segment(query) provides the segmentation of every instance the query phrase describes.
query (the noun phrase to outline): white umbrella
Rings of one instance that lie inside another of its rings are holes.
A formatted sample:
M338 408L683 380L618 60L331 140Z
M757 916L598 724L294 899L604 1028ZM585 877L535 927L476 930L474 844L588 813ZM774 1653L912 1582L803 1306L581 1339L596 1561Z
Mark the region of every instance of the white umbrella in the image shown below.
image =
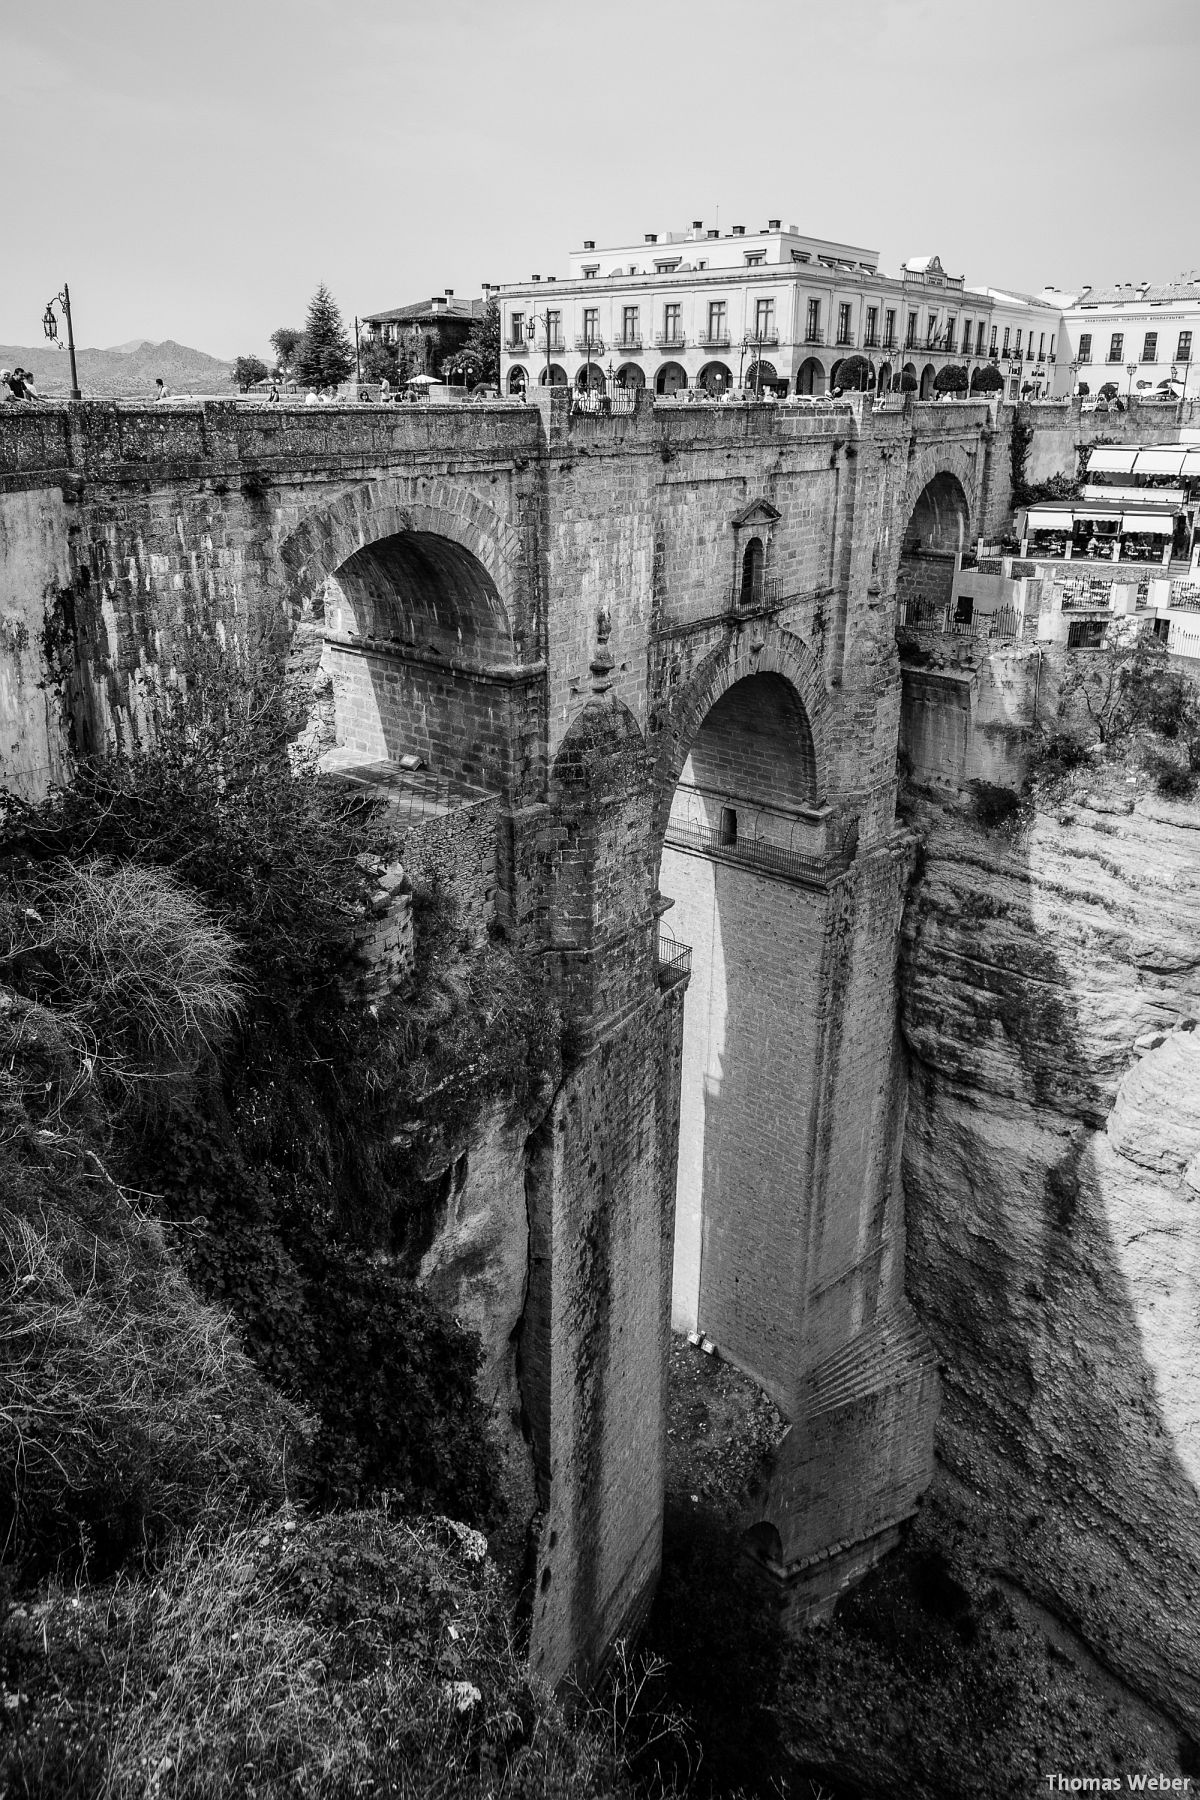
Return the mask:
M420 374L409 379L406 385L411 386L417 385L426 386L439 384L436 377L426 374Z

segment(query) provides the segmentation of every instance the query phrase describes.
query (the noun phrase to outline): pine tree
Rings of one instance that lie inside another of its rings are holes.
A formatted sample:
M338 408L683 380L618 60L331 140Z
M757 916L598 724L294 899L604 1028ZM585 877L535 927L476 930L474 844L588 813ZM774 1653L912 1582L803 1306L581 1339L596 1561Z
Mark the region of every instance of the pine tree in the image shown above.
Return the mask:
M294 371L300 383L319 390L336 387L348 378L355 366L354 352L338 307L325 285L321 282L309 305L304 334L295 352Z

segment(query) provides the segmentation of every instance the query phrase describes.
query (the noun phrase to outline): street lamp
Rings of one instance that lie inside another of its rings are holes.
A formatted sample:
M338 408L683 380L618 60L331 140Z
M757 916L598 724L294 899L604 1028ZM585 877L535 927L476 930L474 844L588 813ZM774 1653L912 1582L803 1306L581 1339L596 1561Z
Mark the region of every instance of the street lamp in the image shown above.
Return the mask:
M545 385L550 388L551 351L550 334L550 312L548 308L543 314L533 313L525 327L526 335L531 345L535 341L537 324L541 323L544 331L546 356Z
M1132 398L1132 380L1138 366L1137 363L1130 363L1126 365L1129 380L1127 390L1127 398Z
M756 382L756 397L761 398L761 350L766 338L761 332L753 335L746 333L739 345L739 368L738 389L742 388L742 377L745 354L751 348L755 348L757 353L755 362Z
M591 390L590 375L590 366L591 348L594 341L602 350L603 344L601 339L592 339L590 328L584 333L585 349L585 394L590 394Z
M71 375L70 399L78 401L82 399L78 381L69 288L65 281L62 291L47 302L42 320L45 335L51 342L58 343L58 325L54 310L56 302L61 308L66 322Z

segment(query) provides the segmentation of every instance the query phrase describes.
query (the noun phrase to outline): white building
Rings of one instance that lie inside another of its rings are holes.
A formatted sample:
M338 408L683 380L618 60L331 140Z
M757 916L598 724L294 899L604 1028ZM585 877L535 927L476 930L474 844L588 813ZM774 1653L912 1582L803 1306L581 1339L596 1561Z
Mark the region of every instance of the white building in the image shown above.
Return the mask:
M883 392L908 380L926 398L941 367L960 365L971 374L989 362L1000 366L1009 396L1070 391L1057 355L1062 313L1057 298L1035 297L987 287L974 288L947 272L936 255L910 259L897 277L881 273L875 249L807 236L773 218L764 230L749 234L740 224L719 232L695 220L688 232L646 233L641 243L598 248L593 240L571 253L567 277L545 276L502 286L502 387L511 393L534 381L581 387L648 385L667 395L692 386L715 394L736 387L779 393L821 394L836 386L845 359L857 353L871 365L870 382Z
M1078 297L1060 296L1064 303L1063 360L1072 368L1075 389L1086 388L1094 397L1106 383L1114 384L1120 396L1164 393L1188 398L1200 391L1200 383L1192 368L1200 342L1200 272L1193 271L1166 285L1122 284L1100 289L1086 288Z

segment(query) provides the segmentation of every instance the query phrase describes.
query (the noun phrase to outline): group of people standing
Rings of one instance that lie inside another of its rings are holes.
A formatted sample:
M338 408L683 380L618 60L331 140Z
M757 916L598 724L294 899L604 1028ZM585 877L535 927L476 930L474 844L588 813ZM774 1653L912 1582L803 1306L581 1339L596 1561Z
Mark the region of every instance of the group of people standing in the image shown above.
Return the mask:
M36 401L42 398L36 388L35 379L31 372L25 370L18 366L11 371L7 369L0 369L0 386L3 390L3 401Z

